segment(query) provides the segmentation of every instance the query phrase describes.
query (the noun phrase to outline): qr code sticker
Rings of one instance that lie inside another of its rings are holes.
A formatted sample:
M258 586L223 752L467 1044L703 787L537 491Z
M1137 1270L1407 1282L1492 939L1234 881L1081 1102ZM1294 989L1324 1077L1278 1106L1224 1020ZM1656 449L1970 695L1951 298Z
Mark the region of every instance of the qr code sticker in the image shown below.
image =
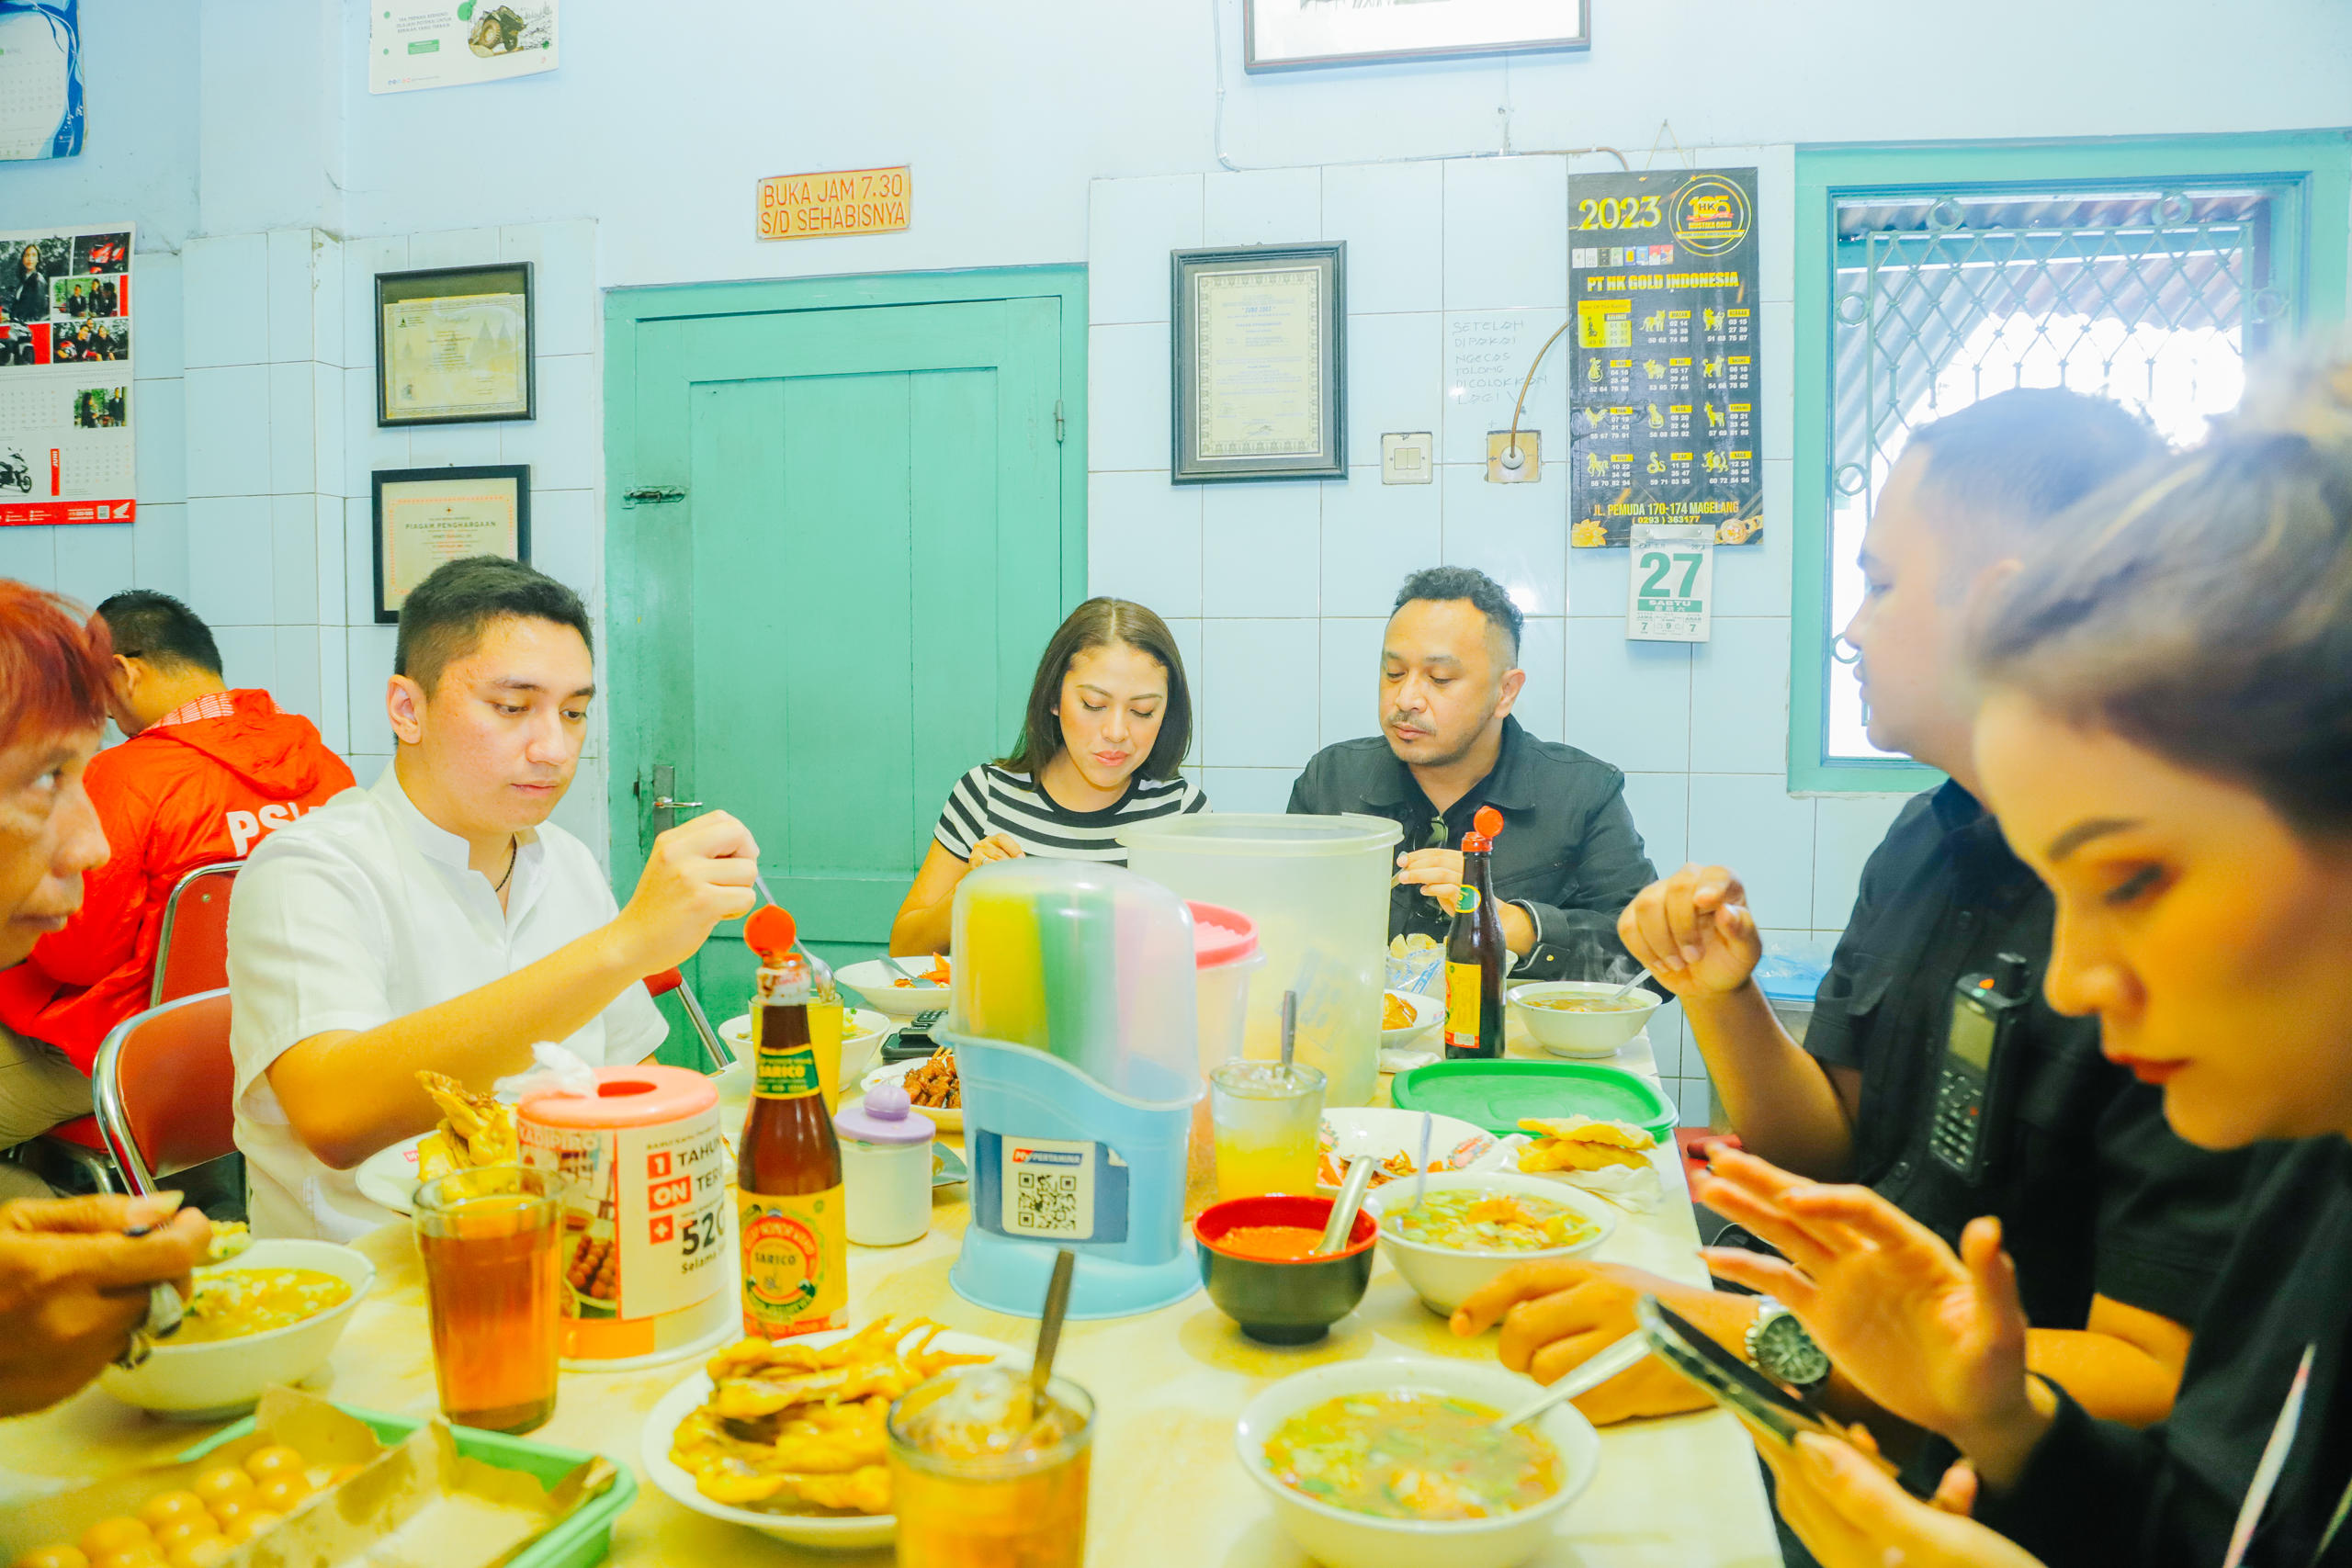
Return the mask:
M1014 1224L1011 1228L1028 1234L1081 1239L1086 1234L1079 1201L1080 1179L1073 1171L1025 1168L1016 1174Z

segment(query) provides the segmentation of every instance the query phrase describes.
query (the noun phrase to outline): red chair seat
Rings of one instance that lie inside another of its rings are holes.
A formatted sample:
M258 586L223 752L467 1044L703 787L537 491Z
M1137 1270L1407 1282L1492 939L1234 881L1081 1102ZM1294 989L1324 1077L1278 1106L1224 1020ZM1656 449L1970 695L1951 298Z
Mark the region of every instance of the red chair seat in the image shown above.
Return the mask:
M51 1128L47 1135L103 1154L108 1153L107 1145L95 1116L85 1116Z

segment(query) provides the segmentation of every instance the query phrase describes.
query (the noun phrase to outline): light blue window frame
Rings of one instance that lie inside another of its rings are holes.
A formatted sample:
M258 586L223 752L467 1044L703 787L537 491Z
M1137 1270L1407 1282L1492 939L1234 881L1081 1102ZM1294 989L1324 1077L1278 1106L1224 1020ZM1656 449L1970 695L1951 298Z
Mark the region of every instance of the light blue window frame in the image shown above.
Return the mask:
M2123 138L2101 140L1805 147L1796 153L1792 556L1788 786L1792 793L1917 792L1942 779L1933 769L1896 759L1831 761L1826 755L1826 675L1833 637L1829 561L1833 298L1836 250L1835 203L1840 197L1878 193L1971 195L2004 187L2128 188L2182 179L2245 179L2284 187L2272 220L2273 286L2287 294L2290 324L2303 334L2346 319L2348 250L2352 250L2352 130L2322 130L2240 136Z

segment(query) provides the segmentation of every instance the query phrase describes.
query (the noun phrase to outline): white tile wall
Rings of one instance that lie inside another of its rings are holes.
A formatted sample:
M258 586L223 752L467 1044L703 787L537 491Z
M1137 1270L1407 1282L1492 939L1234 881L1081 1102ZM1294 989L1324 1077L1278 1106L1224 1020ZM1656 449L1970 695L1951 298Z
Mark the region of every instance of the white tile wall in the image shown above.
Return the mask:
M1566 548L1566 375L1541 378L1521 422L1552 438L1541 483L1504 488L1484 480L1487 407L1449 402L1443 370L1448 326L1510 311L1548 331L1566 318L1566 160L1554 156L1459 159L1097 181L1090 193L1090 561L1092 590L1137 597L1172 616L1193 673L1202 714L1192 766L1221 809L1281 809L1295 768L1317 746L1374 732L1379 637L1398 581L1411 570L1442 561L1478 565L1506 583L1528 613L1520 716L1538 735L1566 739L1627 770L1626 795L1655 863L1668 871L1690 858L1724 859L1740 871L1773 934L1813 942L1842 924L1860 866L1900 800L1792 799L1785 790L1791 480L1793 150L1776 147L1713 149L1702 163L1758 167L1759 220L1768 241L1761 274L1766 543L1717 555L1714 640L1695 649L1624 638L1625 555ZM1315 485L1172 486L1168 482L1168 252L1205 244L1293 242L1317 236L1348 242L1348 479ZM1693 1116L1709 1114L1704 1068L1674 1008L1652 1024L1660 1066ZM1417 429L1439 437L1442 469L1430 486L1382 486L1377 467L1380 433Z

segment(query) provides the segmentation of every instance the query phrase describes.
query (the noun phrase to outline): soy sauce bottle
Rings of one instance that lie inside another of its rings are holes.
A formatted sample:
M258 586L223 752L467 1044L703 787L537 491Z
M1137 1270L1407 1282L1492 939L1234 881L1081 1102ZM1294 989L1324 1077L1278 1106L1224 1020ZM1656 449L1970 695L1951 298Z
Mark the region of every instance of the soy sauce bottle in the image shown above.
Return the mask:
M1504 1054L1504 1014L1501 982L1506 962L1504 939L1492 892L1490 854L1493 841L1505 826L1498 810L1482 806L1462 841L1464 867L1445 953L1446 1005L1443 1037L1446 1058L1500 1058Z
M745 1335L772 1339L846 1326L846 1232L842 1154L827 1103L825 1077L808 1021L814 986L807 959L793 948L795 926L787 911L767 905L745 921L745 940L762 958L752 1008L754 1055L753 1097L739 1145L737 1218L742 1277L742 1314Z

